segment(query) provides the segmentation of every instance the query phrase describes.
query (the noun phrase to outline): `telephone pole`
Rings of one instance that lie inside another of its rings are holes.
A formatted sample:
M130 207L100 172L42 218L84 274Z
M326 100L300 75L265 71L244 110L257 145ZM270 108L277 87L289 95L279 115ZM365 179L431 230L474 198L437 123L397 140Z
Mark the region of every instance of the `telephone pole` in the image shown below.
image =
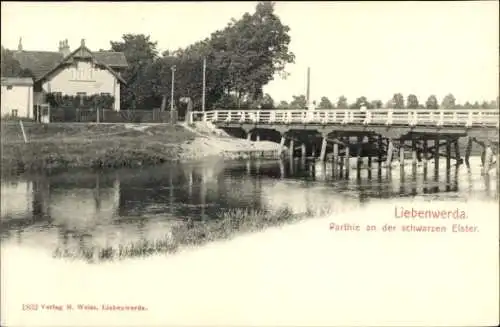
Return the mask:
M175 75L176 67L175 65L171 67L172 74L171 89L171 98L170 107L171 111L174 111L174 91Z
M203 76L202 101L202 110L203 112L205 111L205 107L206 89L206 57L204 57L203 62Z
M308 67L307 70L307 79L306 98L306 102L309 107L310 99L310 67Z

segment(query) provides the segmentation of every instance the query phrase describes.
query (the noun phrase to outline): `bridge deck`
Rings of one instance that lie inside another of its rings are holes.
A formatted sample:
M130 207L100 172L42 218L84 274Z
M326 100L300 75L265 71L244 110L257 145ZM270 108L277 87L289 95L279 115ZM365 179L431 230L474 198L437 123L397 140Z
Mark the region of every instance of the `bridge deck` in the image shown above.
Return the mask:
M351 125L367 126L430 127L446 127L479 128L484 127L499 128L499 109L484 109L436 110L420 109L416 110L408 109L374 109L363 112L356 109L343 110L339 109L321 110L277 110L217 110L202 112L192 112L193 120L200 120L216 123L269 125Z

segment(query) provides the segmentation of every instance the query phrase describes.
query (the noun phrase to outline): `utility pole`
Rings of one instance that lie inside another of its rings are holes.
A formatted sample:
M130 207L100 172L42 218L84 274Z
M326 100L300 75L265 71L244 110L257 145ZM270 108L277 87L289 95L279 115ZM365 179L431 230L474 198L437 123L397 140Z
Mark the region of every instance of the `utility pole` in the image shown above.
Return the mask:
M202 111L205 112L205 105L206 99L205 101L206 93L206 57L204 57L203 62L203 81L202 98Z
M172 74L171 89L171 99L170 108L173 113L174 109L174 91L175 75L176 67L175 65L171 67Z
M306 99L307 106L309 107L310 101L310 67L308 67L307 70L307 77Z

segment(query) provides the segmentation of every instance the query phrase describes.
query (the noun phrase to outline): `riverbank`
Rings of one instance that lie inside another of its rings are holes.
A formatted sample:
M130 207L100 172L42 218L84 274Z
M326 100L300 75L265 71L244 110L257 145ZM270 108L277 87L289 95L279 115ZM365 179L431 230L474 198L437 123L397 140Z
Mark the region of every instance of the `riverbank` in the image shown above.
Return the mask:
M101 168L138 167L176 161L199 159L210 156L220 156L233 159L246 156L249 152L267 155L276 155L280 145L272 142L255 142L234 138L219 131L211 131L209 127L195 128L179 125L157 124L105 124L61 123L43 124L24 122L23 125L27 140L25 144L23 133L19 122L2 122L1 134L2 173L48 170L58 170L74 168Z

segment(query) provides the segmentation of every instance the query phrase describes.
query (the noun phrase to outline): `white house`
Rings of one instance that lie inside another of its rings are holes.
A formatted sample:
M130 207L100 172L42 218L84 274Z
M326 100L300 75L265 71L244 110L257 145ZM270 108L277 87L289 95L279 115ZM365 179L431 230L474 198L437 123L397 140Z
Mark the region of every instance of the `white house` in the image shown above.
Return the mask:
M1 113L2 117L7 116L27 117L29 118L33 116L33 89L34 83L31 78L3 77L1 79Z
M41 105L46 103L46 94L51 93L62 96L86 96L107 94L114 97L114 107L109 109L120 110L120 88L126 84L120 73L129 66L124 54L120 52L105 51L93 52L85 46L85 42L82 38L80 47L71 52L67 40L59 42L59 52L37 51L24 51L20 40L19 49L13 53L14 57L20 64L21 68L29 70L33 76L34 105Z

